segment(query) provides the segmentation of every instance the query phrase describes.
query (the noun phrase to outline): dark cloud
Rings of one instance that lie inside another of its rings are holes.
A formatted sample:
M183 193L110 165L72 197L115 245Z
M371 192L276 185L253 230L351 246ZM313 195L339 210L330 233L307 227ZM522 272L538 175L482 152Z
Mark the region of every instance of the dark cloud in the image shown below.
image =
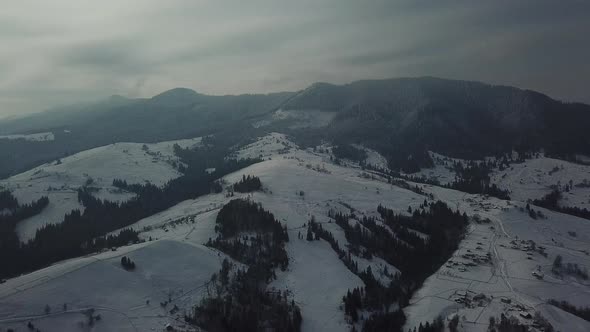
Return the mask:
M176 86L190 87L205 93L216 94L297 90L317 81L342 83L358 79L429 75L513 85L538 90L560 99L590 102L590 94L586 88L590 82L590 44L586 41L590 28L590 3L585 1L558 2L545 0L499 1L404 1L381 0L368 2L344 0L278 2L269 0L241 1L183 1L131 0L123 2L110 1L97 3L62 0L43 2L24 0L11 5L5 5L0 13L0 36L4 44L0 56L0 116L43 109L55 105L118 94L134 97L147 97Z

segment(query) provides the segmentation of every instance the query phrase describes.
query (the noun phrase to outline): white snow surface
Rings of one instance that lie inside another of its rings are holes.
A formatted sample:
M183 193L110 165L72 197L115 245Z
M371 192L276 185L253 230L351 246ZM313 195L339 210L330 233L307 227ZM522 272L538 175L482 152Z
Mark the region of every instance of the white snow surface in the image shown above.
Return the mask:
M467 162L465 160L456 158L452 158L435 152L429 151L429 153L434 163L434 167L430 168L424 168L417 172L409 174L408 175L416 177L423 177L429 179L433 179L439 181L439 183L445 185L450 183L455 180L456 174L452 167L454 163L464 164Z
M565 185L573 184L572 189L568 192L564 192L560 204L567 206L575 206L590 209L590 166L565 161L546 157L542 155L537 158L529 159L522 163L511 164L509 168L502 171L496 170L492 177L492 182L497 184L501 188L510 190L510 195L512 199L523 201L530 199L538 199L551 192L551 186L556 185L563 189ZM586 182L587 186L579 185Z
M191 139L163 142L153 144L131 143L118 143L87 150L34 168L30 170L0 181L0 186L10 190L21 204L26 204L45 196L49 197L49 205L39 214L18 223L17 232L22 242L33 238L37 229L49 223L58 223L62 221L65 214L75 209L83 210L83 206L77 201L77 189L86 184L97 189L96 197L113 201L125 201L135 195L112 186L113 179L122 179L130 183L142 183L149 182L160 187L168 181L181 175L171 164L178 162L178 158L174 155L173 148L174 144L184 147L189 147L199 143L201 138Z
M423 186L440 199L472 216L477 215L483 220L489 219L489 223L471 223L468 234L453 257L432 276L427 279L423 287L414 295L406 312L408 320L404 329L412 328L427 321L431 321L439 315L445 318L459 314L464 331L486 331L490 316L498 318L502 313L515 317L531 325L532 320L521 317L520 312L527 312L534 316L535 311L540 311L559 331L590 331L590 323L547 304L548 299L565 300L577 306L590 306L590 282L572 277L558 277L551 272L552 263L557 254L562 255L564 262L576 263L583 267L590 267L590 222L584 219L540 209L547 219L533 219L529 217L522 202L504 201L431 186ZM487 263L468 264L474 260L463 255L485 255L490 253L491 261ZM546 248L547 257L527 247L525 241L533 240L537 247L542 246ZM484 294L488 299L482 303L472 300L477 294ZM532 273L538 270L544 277L538 280ZM510 299L510 304L503 303L501 298ZM567 231L574 231L577 235L572 237ZM467 304L461 303L462 299L467 299Z
M362 281L345 267L327 242L322 240L310 242L298 238L298 232L305 233L304 225L313 215L337 236L341 246L347 245L343 234L337 234L338 228L327 216L329 210L351 212L342 203L350 204L358 215L374 215L379 203L403 212L409 205L418 206L424 198L412 192L380 181L374 181L359 177L360 170L329 164L329 157L294 149L289 154L273 154L270 159L225 176L226 183L230 184L240 179L245 174L259 176L264 186L264 192L235 195L259 202L279 220L287 225L290 239L287 245L290 262L288 270L278 274L278 278L269 286L290 290L304 317L303 331L341 331L348 328L341 308L341 301L348 289L362 286ZM64 326L83 319L81 315L67 314L44 315L43 308L46 302L59 307L61 302L69 302L72 310L89 307L114 309L104 329L132 329L131 324L138 325L156 322L157 326L170 321L168 316L147 319L162 311L157 303L163 299L152 295L152 306L145 308L145 300L152 294L163 294L163 289L186 289L182 279L179 285L166 283L151 285L143 280L150 273L127 272L120 269L115 258L105 263L103 257L129 250L136 253L149 250L151 256L175 261L180 252L196 259L210 251L202 246L214 233L215 218L220 207L231 199L222 193L208 195L192 200L185 201L167 210L137 222L132 227L141 231L141 237L153 241L122 248L117 251L61 262L51 267L11 280L0 286L0 327L4 324L26 324L24 316L41 315L34 318L45 331L53 324ZM80 292L84 301L74 298L65 288L92 280L96 274L105 282ZM386 266L389 272L394 273L398 270L377 257L370 261L355 257L361 268L371 265L376 274ZM169 268L178 267L179 278L192 279L194 288L203 282L181 263L170 263ZM141 262L137 255L128 254L140 268L159 269L162 262ZM259 146L253 145L241 151L240 155L259 155ZM199 302L196 296L178 306L184 310ZM307 164L323 164L329 174L308 168ZM108 295L123 292L115 305ZM202 271L209 276L219 268L208 268ZM200 260L191 269L204 269ZM75 273L56 273L56 271L76 269ZM64 290L60 296L52 296ZM144 308L136 312L138 306ZM99 309L106 313L109 309Z
M0 289L0 326L24 330L28 321L33 321L35 325L43 331L73 331L88 328L84 311L90 308L102 316L101 321L96 323L92 331L149 331L153 329L162 330L168 322L182 327L184 309L188 309L202 297L212 274L219 270L224 255L201 245L194 245L178 240L160 240L130 246L86 257L65 261L50 267L6 282ZM137 267L133 272L127 271L121 267L120 260L123 254L133 260ZM176 313L169 313L175 305L183 309ZM163 307L159 303L170 300L170 304ZM47 304L50 308L50 313L44 312Z
M266 160L225 176L224 181L228 186L249 174L260 177L264 191L228 197L226 191L182 202L171 208L144 219L131 226L141 232L140 237L149 241L111 251L61 262L42 270L9 280L0 286L0 327L17 327L22 330L30 319L44 331L67 330L85 320L80 311L92 307L104 317L94 330L144 331L152 328L161 329L167 322L183 330L190 330L178 317L169 313L171 305L164 309L158 304L170 296L183 314L203 297L202 287L219 268L224 255L202 245L215 235L215 219L220 208L231 199L241 197L258 202L288 228L289 240L286 247L289 257L289 266L286 272L277 271L277 279L269 286L289 290L303 313L303 331L341 331L350 329L342 310L342 298L348 290L362 285L362 281L345 267L327 242L298 239L299 233L305 235L305 225L312 216L334 235L343 249L347 243L342 230L328 216L329 211L354 212L357 217L378 216L375 209L380 204L403 214L410 205L415 210L424 200L424 196L389 184L381 177L370 178L362 176L363 171L353 165L338 166L331 163L329 154L298 149L284 134L272 133L235 153L239 158L262 157ZM489 223L470 222L468 234L453 257L434 274L414 296L405 310L408 320L404 330L440 316L447 317L458 313L462 319L461 331L486 331L489 317L507 313L530 323L518 313L539 311L560 331L589 331L589 323L547 304L548 299L566 300L578 306L590 306L590 282L570 277L557 277L550 272L556 254L562 255L565 262L576 263L583 267L590 267L590 221L538 208L548 218L532 220L523 209L525 202L499 200L428 185L417 184L454 208ZM386 267L390 273L398 272L395 267L376 257L370 260L354 257L361 269L370 266L381 282L389 282L380 272ZM123 271L118 262L123 254L130 256L139 266L136 272ZM537 246L544 246L548 257L529 251L521 240L533 240ZM473 264L473 257L485 257L489 253L490 261ZM471 299L482 292L487 300L477 304ZM544 279L537 279L532 274L537 268L544 274ZM46 303L53 309L48 315L42 311ZM63 303L68 303L68 310L62 311ZM502 302L502 298L510 299L510 304Z

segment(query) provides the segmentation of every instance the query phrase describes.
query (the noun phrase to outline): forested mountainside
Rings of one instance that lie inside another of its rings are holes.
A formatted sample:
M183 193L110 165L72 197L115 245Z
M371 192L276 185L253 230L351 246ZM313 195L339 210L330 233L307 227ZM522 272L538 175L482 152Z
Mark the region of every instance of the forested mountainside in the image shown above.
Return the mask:
M500 155L513 151L537 151L543 148L547 154L573 159L576 153L590 153L590 134L586 129L590 124L590 106L577 103L562 103L537 92L502 86L497 86L476 82L448 80L428 77L359 81L340 86L323 83L315 84L300 92L280 107L284 109L304 110L311 109L337 113L330 125L320 130L307 130L303 135L344 143L359 143L372 147L386 156L394 167L415 168L419 166L430 166L431 162L425 152L429 150L460 158L480 158L491 155ZM415 163L409 163L407 158L414 159Z
M138 142L153 142L206 135L230 128L247 129L253 126L266 132L283 129L297 137L299 143L312 145L324 140L340 144L357 143L366 145L378 151L388 159L391 167L412 170L433 164L426 154L428 150L462 158L479 158L490 155L500 155L513 151L537 151L543 148L547 154L574 160L576 154L590 154L590 106L582 104L559 102L537 92L502 86L494 86L483 83L425 77L359 81L344 85L317 83L304 90L294 93L287 92L264 95L207 96L185 88L172 89L149 99L132 100L117 96L103 102L33 115L23 119L0 122L0 132L8 134L28 134L40 132L53 132L55 139L34 144L24 139L0 139L0 156L4 161L0 167L0 176L5 177L16 172L89 148L121 141ZM265 122L277 110L306 112L317 111L336 114L323 124L293 127L288 120L273 119Z

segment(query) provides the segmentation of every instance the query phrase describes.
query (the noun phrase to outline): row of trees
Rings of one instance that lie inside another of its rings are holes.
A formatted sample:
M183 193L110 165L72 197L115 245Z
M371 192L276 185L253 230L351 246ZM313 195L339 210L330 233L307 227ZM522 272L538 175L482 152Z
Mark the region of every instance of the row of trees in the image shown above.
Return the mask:
M260 205L247 200L236 199L227 203L220 211L216 220L218 236L215 240L209 240L207 244L224 252L233 258L247 265L245 269L239 269L232 275L231 264L225 260L218 275L212 276L212 282L216 283L217 293L202 300L201 304L195 307L192 313L186 316L186 320L207 330L222 331L254 331L267 330L296 332L300 331L302 320L300 310L293 300L289 300L289 295L286 291L269 290L267 285L275 276L274 268L286 269L288 265L288 257L284 246L289 240L286 229L274 217L271 213L263 209ZM257 235L243 236L245 232L249 233L253 232Z
M348 159L354 161L360 162L364 162L367 157L367 153L363 150L356 147L350 144L342 144L335 146L332 150L332 152L336 158L343 159Z
M588 280L588 272L586 267L582 267L575 263L564 263L561 255L557 255L554 260L551 271L556 275L560 276L564 274L573 276L584 280Z
M121 264L124 269L129 271L133 271L136 267L135 263L129 258L125 256L124 255L121 259Z
M585 320L590 322L590 307L587 306L583 307L577 307L564 300L560 301L555 300L551 298L548 302L548 303L574 315L579 317Z
M237 192L243 192L241 193L250 192L261 190L262 186L261 182L259 178L255 176L249 176L243 175L242 179L239 181L233 184L233 190Z
M6 190L0 193L5 198L0 198L4 202L0 202L0 223L5 224L10 224L15 225L17 222L38 214L49 204L49 200L47 196L43 196L33 202L26 204L19 204L16 198L12 196L11 192Z
M532 204L541 207L558 212L567 214L590 220L590 210L585 208L562 206L559 205L559 202L562 197L562 192L558 189L554 189L548 194L539 199L532 200Z
M411 186L403 181L404 180L449 188L466 192L473 194L481 194L493 196L502 199L510 200L509 191L500 188L495 184L491 183L490 175L492 171L498 164L503 165L502 162L470 162L466 165L455 162L452 169L456 172L456 177L453 182L443 185L435 178L429 178L425 176L421 176L402 174L398 172L388 170L371 165L363 165L364 168L388 175L390 183L409 189ZM419 168L413 172L419 171ZM416 193L423 194L421 192Z
M0 261L3 262L3 267L0 271L0 278L7 277L19 272L19 256L21 244L15 230L15 228L18 222L38 214L49 204L49 200L45 195L29 204L19 204L17 200L10 191L0 191Z
M431 322L420 323L418 327L414 327L414 328L411 332L445 332L445 327L443 319L439 316ZM449 325L450 332L456 332L457 330L455 325L455 321L458 325L458 321L452 320ZM457 320L459 316L455 316Z
M473 194L484 194L496 197L501 199L510 200L509 191L501 189L495 184L491 183L490 174L495 167L495 162L475 162L471 161L467 165L463 165L463 163L455 163L453 167L457 175L455 180L448 186L451 188Z
M489 320L488 331L493 332L524 332L529 331L528 325L520 322L517 317L511 316L509 317L502 313L499 319L492 316ZM535 324L542 330L540 331L552 332L555 330L550 323L543 317L538 314L534 317Z

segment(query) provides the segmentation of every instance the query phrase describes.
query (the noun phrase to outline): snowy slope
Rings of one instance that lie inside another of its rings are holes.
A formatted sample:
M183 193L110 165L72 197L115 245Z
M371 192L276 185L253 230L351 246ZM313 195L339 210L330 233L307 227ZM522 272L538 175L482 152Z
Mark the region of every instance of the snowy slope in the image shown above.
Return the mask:
M247 147L237 154L246 157L262 155L271 159L248 167L225 177L225 182L229 184L236 182L244 175L254 175L260 177L265 191L248 194L236 193L236 197L249 197L274 214L277 219L287 225L290 241L286 248L290 258L290 264L287 272L278 274L278 278L271 286L278 288L287 288L293 293L294 299L302 309L304 331L340 331L347 328L340 306L342 298L348 289L361 286L363 282L342 264L335 253L325 241L309 242L298 238L299 233L305 234L304 224L313 216L335 235L341 245L347 245L341 227L328 222L328 210L351 212L342 202L353 207L358 215L375 215L377 206L381 204L404 212L408 206L417 207L425 198L407 190L379 181L374 181L359 177L361 170L328 164L329 156L295 149L287 153L280 152L284 147L283 142L277 134L272 134ZM218 209L230 199L223 194L215 194L184 202L168 210L140 221L132 227L138 230L144 230L141 237L164 238L192 232L191 237L198 236L204 244L212 235L213 222L207 226L193 226L191 219L209 217L213 220ZM355 257L361 269L371 265L377 277L386 265L389 272L394 273L397 269L378 258L368 260ZM306 165L322 165L326 171L318 171ZM207 235L193 235L203 232ZM299 195L302 190L305 196Z
M225 176L224 183L229 186L246 175L259 176L263 185L263 191L229 197L226 191L186 201L131 225L147 242L99 254L58 263L48 268L10 280L0 286L0 327L16 326L21 330L30 318L45 331L66 329L84 320L80 310L95 308L105 317L94 330L145 330L162 327L166 322L182 328L183 323L159 305L172 292L173 303L180 307L180 315L199 301L202 287L217 270L224 255L202 246L215 235L215 219L220 208L232 198L242 197L258 202L287 227L290 240L286 246L290 261L287 271L279 272L271 287L289 290L303 313L303 331L341 331L349 329L341 308L343 295L351 288L362 286L362 281L345 267L327 242L299 240L298 235L306 233L305 225L312 216L334 235L342 248L347 242L342 229L328 217L329 211L354 212L357 217L377 215L376 208L380 204L404 214L409 205L414 209L424 201L424 196L388 183L380 177L368 178L358 166L350 164L338 165L331 163L329 151L301 150L283 134L272 133L235 152L239 158L261 157L266 160ZM499 200L428 185L419 185L426 191L472 217L468 234L453 257L434 274L415 295L406 311L408 329L441 315L446 317L458 312L464 331L486 331L489 317L505 313L518 316L522 313L540 311L560 331L588 331L590 327L587 322L546 304L547 299L566 299L577 306L590 305L590 283L570 277L560 278L549 271L554 258L559 253L568 262L590 268L590 224L587 220L539 209L548 218L532 220L523 209L525 202ZM397 268L376 257L370 260L354 257L361 269L370 265L377 278L386 284L387 278L380 271L396 272ZM128 272L121 269L118 261L123 254L130 256L138 265L138 271ZM156 182L163 173L135 177L120 169L118 177ZM537 246L544 246L547 257L529 250L523 240L533 240ZM62 302L69 303L67 312L54 311L48 316L42 312L46 303L61 310ZM93 173L93 177L108 186L108 174ZM545 276L539 280L531 273L537 269ZM473 301L478 294L485 294L483 300ZM87 286L88 280L97 280L91 287ZM510 299L510 305L501 299Z
M473 216L477 215L481 220L489 219L489 223L471 223L468 235L452 258L434 275L429 278L421 290L415 294L407 311L408 321L405 328L412 328L422 322L430 321L439 315L445 317L458 314L466 331L486 331L490 316L499 317L501 313L516 316L531 324L531 320L520 317L520 312L529 312L532 316L537 309L556 327L560 326L562 331L589 331L590 323L576 317L569 317L565 326L563 319L570 315L557 308L546 304L548 299L565 300L577 306L590 306L590 282L570 277L560 278L550 272L555 255L562 255L566 262L577 263L584 267L590 267L590 257L587 252L590 247L590 223L584 219L540 209L547 219L534 220L522 209L524 203L485 198L437 187L424 186L438 198ZM544 246L547 257L531 249L525 241L533 240L537 247ZM482 257L489 253L491 258L489 262L475 261L474 257ZM476 301L472 298L483 293L486 300ZM533 271L539 271L544 277L540 280L533 275ZM568 231L576 232L576 237L569 236ZM511 300L510 304L503 303L502 298Z
M110 251L89 257L71 260L33 273L23 277L7 281L1 288L0 297L0 326L23 330L28 321L34 321L35 326L44 331L71 331L87 325L87 319L83 312L89 308L94 308L96 313L102 316L101 321L96 323L96 331L148 331L154 328L161 330L169 323L182 324L182 315L201 298L211 275L219 269L224 255L203 246L197 246L176 241L162 240L125 247L115 252ZM130 257L138 266L132 273L121 268L120 259L124 255ZM169 313L175 305L182 309L175 313ZM170 300L169 304L164 307L159 304ZM50 308L50 313L44 312L47 304Z
M445 185L450 183L455 180L456 174L453 168L454 163L465 164L466 162L465 160L457 158L452 158L444 155L429 151L429 153L434 163L434 167L421 169L419 172L412 173L407 175L417 177L421 177L429 179L437 180L441 184Z
M23 242L33 237L37 229L48 223L57 223L62 221L64 215L74 209L84 209L77 201L77 189L86 184L99 190L94 194L99 198L114 201L125 201L134 195L111 186L114 178L124 179L129 183L140 183L149 182L159 186L163 185L168 181L181 175L171 164L179 161L173 152L173 145L178 144L183 147L192 146L200 142L200 138L192 139L157 143L153 144L129 143L118 143L100 147L78 153L60 160L42 165L25 172L0 181L0 186L11 190L21 204L29 203L43 196L49 196L49 205L39 214L18 223L17 228L18 235Z
M287 225L291 241L287 245L290 262L288 272L280 273L271 286L290 289L304 316L303 331L341 331L348 328L340 308L342 297L348 289L361 286L363 282L345 267L327 242L299 240L298 233L305 231L304 225L313 215L336 235L341 245L346 246L346 239L337 225L328 222L328 210L351 212L345 204L354 208L357 215L374 215L379 203L404 212L409 205L416 206L423 202L423 197L407 190L379 181L374 181L359 177L361 170L328 164L329 156L294 149L287 154L279 153L276 148L283 146L282 142L276 143L277 135L261 140L272 141L274 145L263 144L262 154L266 155L265 149L273 150L267 154L271 159L226 176L226 183L231 184L246 174L260 176L265 191L251 194L237 194L261 203L264 208L274 213L276 218ZM41 314L45 302L54 297L46 288L58 293L68 285L82 284L84 280L90 278L86 271L102 275L102 279L115 279L118 285L113 293L125 288L122 304L118 306L104 296L91 294L85 302L64 291L50 303L71 302L73 307L102 307L115 309L120 317L116 319L112 314L109 318L118 329L126 325L125 317L131 317L132 324L139 324L140 318L155 314L160 308L144 308L138 311L134 307L143 304L150 294L162 294L162 289L186 287L175 285L145 285L144 277L139 276L123 281L118 273L129 276L127 272L120 270L115 257L104 264L105 256L114 255L110 252L87 258L82 258L60 263L53 267L11 280L0 286L0 294L9 293L1 300L11 305L0 305L0 321L18 316ZM132 227L142 232L139 237L156 241L129 247L138 248L129 255L140 267L151 263L140 261L140 253L149 250L152 257L168 257L173 260L189 245L199 248L188 251L200 256L207 252L202 246L214 233L215 218L220 207L231 199L222 192L183 202L165 211L139 221ZM388 271L395 272L396 268L377 258L366 260L356 256L360 268L371 265L377 276L386 265ZM46 327L58 320L60 324L70 324L72 320L82 320L80 315L60 314L47 319ZM259 155L261 145L252 145L238 153L242 156ZM191 270L185 270L183 262L173 264L182 268L179 278L190 278ZM15 310L15 302L34 308L29 311ZM82 271L62 276L54 271L60 269ZM325 171L320 172L306 165L324 165ZM189 302L194 305L198 299L192 297L183 308L190 308ZM30 284L25 293L13 291L23 288L22 284ZM107 283L97 288L98 292L113 285ZM153 318L160 324L166 321L166 317ZM31 279L44 280L40 283L29 283ZM194 277L192 285L197 286L199 279ZM178 247L172 254L169 245ZM216 269L205 270L210 276ZM200 269L203 262L191 268ZM163 264L158 260L153 269ZM98 265L86 268L89 263ZM141 275L155 274L147 271Z
M559 185L562 189L564 185L573 184L572 188L569 192L563 193L563 199L559 202L566 206L574 206L590 209L590 166L583 165L546 157L542 156L527 160L522 163L511 164L510 168L503 171L497 170L492 177L492 181L500 187L511 191L510 197L516 200L525 201L528 199L537 199L549 193L551 190L550 186ZM586 186L582 185L585 181L588 185Z

